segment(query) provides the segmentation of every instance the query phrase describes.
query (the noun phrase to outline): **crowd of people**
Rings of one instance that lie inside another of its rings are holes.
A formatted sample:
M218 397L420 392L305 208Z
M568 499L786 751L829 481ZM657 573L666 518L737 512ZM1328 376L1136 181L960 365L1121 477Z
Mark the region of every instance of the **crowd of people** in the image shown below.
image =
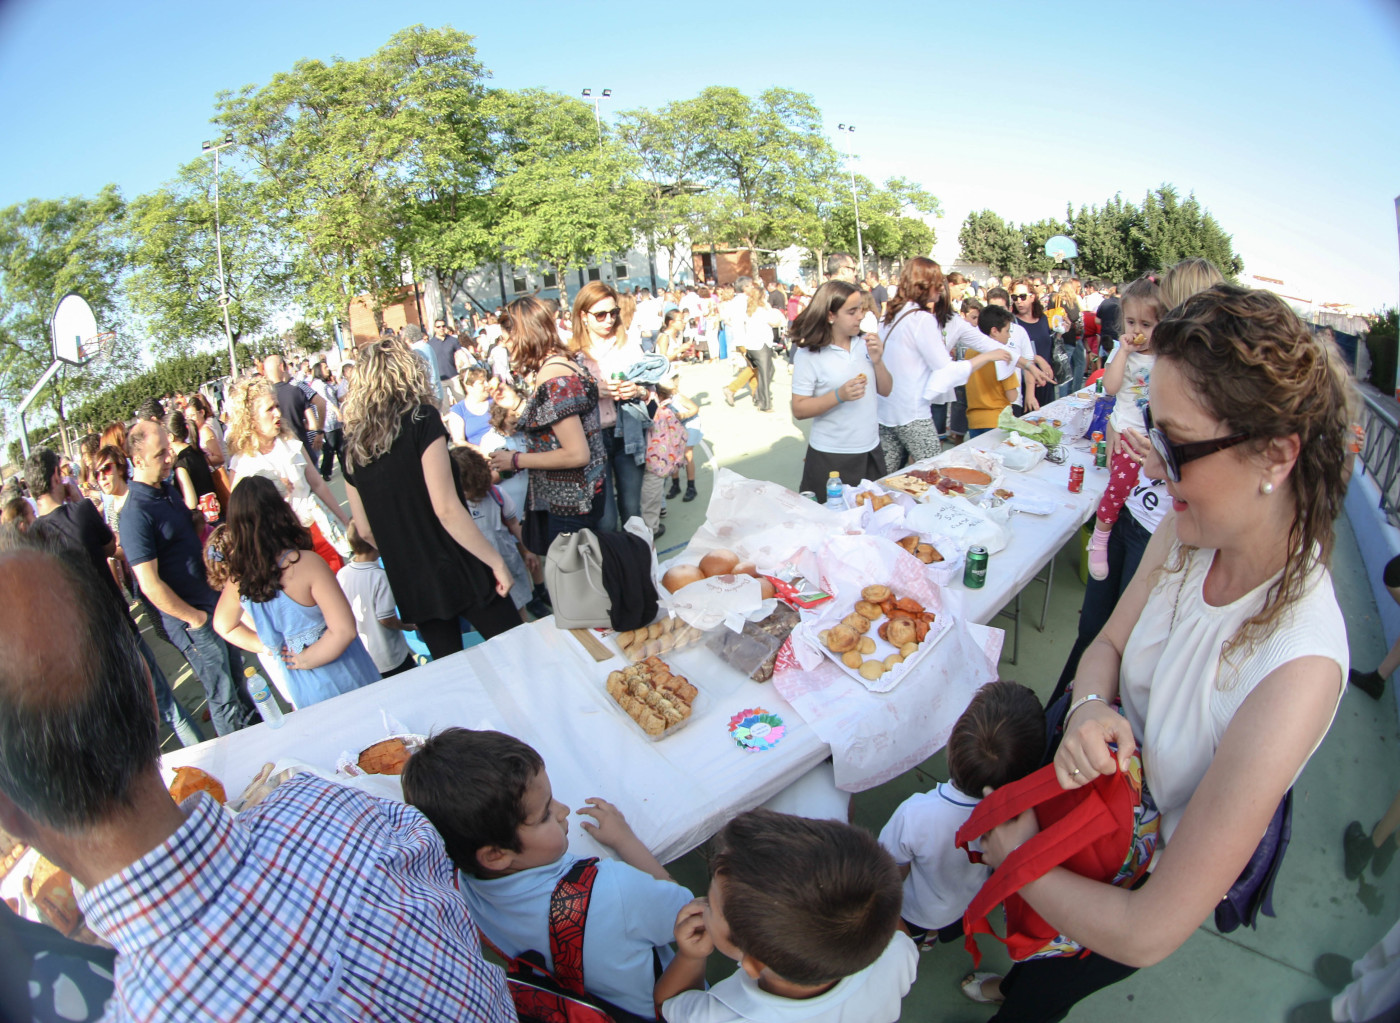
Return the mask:
M982 834L980 861L959 851L955 837L985 798L1050 765L1063 792L1122 778L1132 791L1132 862L1102 878L1054 867L1018 889L1049 932L1022 945L1005 977L972 972L961 988L1006 1021L1062 1019L1080 999L1170 955L1240 883L1267 827L1328 730L1349 679L1346 633L1326 565L1345 486L1352 392L1341 362L1277 297L1224 285L1210 264L1192 260L1117 288L1029 278L972 282L924 257L907 261L891 285L837 257L812 295L754 281L635 297L591 281L567 309L527 296L486 317L478 336L452 334L445 319L359 344L340 369L273 356L230 389L222 422L204 394L151 403L83 442L79 466L41 449L25 462L28 495L4 494L0 542L0 824L72 872L91 927L114 945L118 1018L270 1016L513 1019L502 971L483 960L477 930L509 960L533 950L562 971L551 909L561 886L588 886L589 926L567 968L613 1020L896 1020L924 948L961 937L971 902L996 868L1023 861L1042 836L1035 814L1018 813ZM735 817L716 837L708 890L699 898L675 882L606 799L589 799L583 826L618 857L595 863L568 854L568 819L539 752L507 734L451 728L431 737L403 770L405 806L299 775L232 819L202 794L177 807L160 783L157 719L189 743L203 734L176 700L132 614L135 609L191 663L220 736L256 719L242 660L251 653L296 708L412 667L404 633L415 631L435 659L462 649L464 624L489 639L548 609L539 566L556 537L585 528L613 532L636 515L659 537L665 499L693 495L699 407L681 391L678 368L691 359L727 358L731 347L744 361L726 403L747 387L759 412L772 412L776 357L791 360L791 416L811 422L800 487L822 499L831 473L853 485L937 453L943 440L990 430L1003 409L1031 410L1101 369L1114 402L1114 485L1100 504L1080 638L1050 702L1006 680L983 688L959 720L947 747L950 780L905 802L876 838L846 823L755 811ZM706 989L705 963L715 950L739 964L733 976ZM340 463L348 511L326 486Z

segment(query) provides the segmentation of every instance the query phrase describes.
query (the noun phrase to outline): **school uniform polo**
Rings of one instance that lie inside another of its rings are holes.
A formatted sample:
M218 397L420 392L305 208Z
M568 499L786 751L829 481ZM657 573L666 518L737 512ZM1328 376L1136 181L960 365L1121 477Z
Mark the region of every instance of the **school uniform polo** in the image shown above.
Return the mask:
M794 359L792 394L800 396L824 395L863 373L867 382L864 396L854 401L844 402L813 418L808 440L810 448L823 452L841 454L858 454L872 451L879 446L875 371L868 355L864 337L852 337L849 352L833 343L817 351L799 348Z
M585 991L638 1016L654 1016L654 951L659 954L662 968L674 957L670 949L677 914L693 897L689 890L673 882L661 881L621 861L600 858L586 922L583 958ZM579 858L568 853L555 862L486 881L461 873L460 890L473 918L489 940L509 958L530 950L540 952L552 970L548 930L549 901L555 888Z
M926 793L916 793L900 804L879 835L880 844L889 851L899 865L910 865L910 872L903 885L904 899L901 914L907 922L931 931L939 930L959 920L991 873L988 865L971 862L965 852L955 847L955 834L971 815L980 800L959 791L949 780Z

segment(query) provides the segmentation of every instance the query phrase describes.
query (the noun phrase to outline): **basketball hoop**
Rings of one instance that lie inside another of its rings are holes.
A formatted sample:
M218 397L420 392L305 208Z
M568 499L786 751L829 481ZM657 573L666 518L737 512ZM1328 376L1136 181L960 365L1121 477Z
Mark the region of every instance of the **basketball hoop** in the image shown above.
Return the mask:
M79 354L80 364L86 366L93 366L101 363L109 358L114 348L117 337L116 332L108 331L99 333L79 344Z

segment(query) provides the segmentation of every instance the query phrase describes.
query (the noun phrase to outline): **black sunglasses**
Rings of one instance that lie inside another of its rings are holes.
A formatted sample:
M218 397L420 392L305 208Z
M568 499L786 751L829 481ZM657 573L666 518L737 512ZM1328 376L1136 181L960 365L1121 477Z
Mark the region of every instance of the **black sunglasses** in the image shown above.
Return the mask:
M1014 293L1012 296L1013 299L1026 299L1031 297L1030 293Z
M610 309L602 311L593 311L588 314L594 318L597 322L602 323L611 318L616 318L621 316L621 310L617 306Z
M1181 466L1189 462L1237 445L1249 439L1248 433L1236 433L1225 437L1191 443L1173 444L1161 429L1154 426L1150 409L1145 407L1143 412L1149 438L1154 450L1161 460L1168 478L1173 482L1181 482Z

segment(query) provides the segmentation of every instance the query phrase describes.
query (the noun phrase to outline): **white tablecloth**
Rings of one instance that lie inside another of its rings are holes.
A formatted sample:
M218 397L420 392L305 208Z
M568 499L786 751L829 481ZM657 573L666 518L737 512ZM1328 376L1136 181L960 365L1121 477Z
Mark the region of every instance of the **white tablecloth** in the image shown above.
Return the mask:
M577 810L588 796L601 796L618 805L641 840L665 863L700 844L732 817L773 797L825 758L830 751L771 685L754 683L727 666L701 645L667 655L668 662L701 690L694 715L682 729L659 741L650 741L605 693L606 674L625 665L623 658L596 663L573 637L547 619L518 627L486 643L356 691L289 714L280 730L261 724L162 757L168 777L177 765L196 765L217 777L234 799L263 764L290 757L329 771L342 751L355 752L384 737L381 709L414 733L429 734L450 726L504 731L534 746L544 758L556 797ZM783 717L788 732L772 750L751 753L737 746L725 727L735 712L758 706ZM597 855L599 848L573 818L570 823L570 848L581 855Z
M1011 540L1004 549L990 556L985 586L979 590L967 589L959 579L950 587L961 595L967 621L987 624L1028 584L1095 511L1108 483L1108 470L1097 468L1088 450L1089 442L1065 440L1069 456L1064 464L1057 465L1044 461L1027 473L1007 471L1003 486L1022 496L1053 499L1057 506L1054 513L1045 517L1015 512L1011 519ZM1007 437L1005 432L996 428L958 446L991 451ZM1068 491L1069 467L1075 463L1086 466L1082 493ZM1045 407L1045 414L1053 419L1057 403Z

